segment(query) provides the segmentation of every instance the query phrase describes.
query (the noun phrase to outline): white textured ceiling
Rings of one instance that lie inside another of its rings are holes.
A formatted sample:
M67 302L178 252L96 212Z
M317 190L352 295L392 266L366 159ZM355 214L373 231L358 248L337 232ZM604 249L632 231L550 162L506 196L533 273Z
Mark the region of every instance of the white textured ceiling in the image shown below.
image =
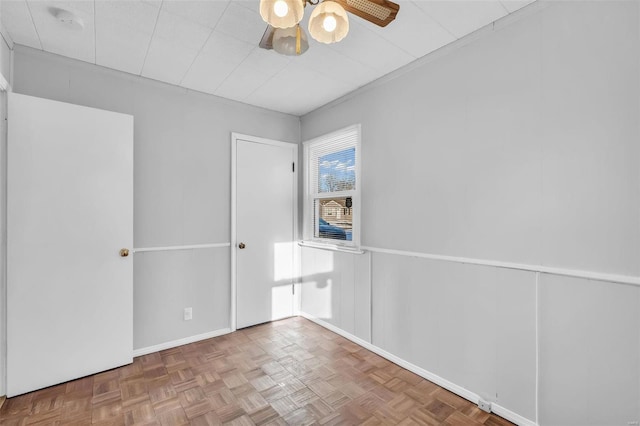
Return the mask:
M27 46L195 90L294 115L303 115L488 24L528 4L533 0L401 0L397 19L385 28L381 28L350 14L350 32L344 40L332 45L325 45L310 39L310 48L303 56L292 58L258 48L258 44L266 27L258 12L259 0L79 0L64 1L46 0L1 0L0 16L5 29L14 43ZM64 26L51 13L52 7L72 11L84 21L84 30L76 30ZM311 11L307 10L303 24L304 29Z

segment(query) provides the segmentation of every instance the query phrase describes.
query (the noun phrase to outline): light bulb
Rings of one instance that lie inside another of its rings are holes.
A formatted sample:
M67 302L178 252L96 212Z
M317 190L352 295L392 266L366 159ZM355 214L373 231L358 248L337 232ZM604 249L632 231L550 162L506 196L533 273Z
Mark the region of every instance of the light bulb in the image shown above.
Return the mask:
M284 0L277 0L274 4L273 8L274 12L277 16L281 18L286 16L289 10L289 8L287 4Z
M336 29L337 23L336 19L333 15L329 15L324 18L323 23L323 28L328 32L332 32Z
M315 7L309 19L308 29L311 36L318 41L327 44L336 43L343 39L347 34L349 30L349 22L347 13L343 7L335 1L329 0L323 0L319 5ZM350 2L355 0L346 0Z

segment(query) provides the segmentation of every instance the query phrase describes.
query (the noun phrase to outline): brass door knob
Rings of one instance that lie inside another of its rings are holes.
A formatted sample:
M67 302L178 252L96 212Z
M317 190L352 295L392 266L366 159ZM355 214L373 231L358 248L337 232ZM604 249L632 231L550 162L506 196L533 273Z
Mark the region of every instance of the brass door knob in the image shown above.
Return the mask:
M238 247L240 248L238 249L244 249L246 247L244 243L241 242Z
M127 257L129 254L129 250L126 248L122 248L119 253L121 257Z

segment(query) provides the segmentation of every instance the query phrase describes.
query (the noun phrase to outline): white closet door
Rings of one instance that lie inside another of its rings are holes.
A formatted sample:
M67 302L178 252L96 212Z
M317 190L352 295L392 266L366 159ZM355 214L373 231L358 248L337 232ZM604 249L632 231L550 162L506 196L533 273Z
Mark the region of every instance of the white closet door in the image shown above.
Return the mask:
M295 174L293 168L297 153L295 145L255 138L255 140L236 139L236 248L236 279L237 287L236 313L237 329L291 316L293 312L294 238Z
M8 130L7 277L8 302L7 323L7 396L13 396L133 362L132 256L122 257L119 250L133 246L133 116L10 93Z

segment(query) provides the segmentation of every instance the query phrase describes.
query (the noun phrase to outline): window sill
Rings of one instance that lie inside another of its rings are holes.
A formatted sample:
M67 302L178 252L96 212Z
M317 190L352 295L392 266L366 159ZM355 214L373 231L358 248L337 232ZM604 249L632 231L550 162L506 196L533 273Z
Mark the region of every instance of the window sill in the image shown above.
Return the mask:
M298 246L305 247L314 248L331 251L335 251L348 253L353 254L363 254L366 252L356 247L349 247L326 243L322 243L313 241L306 241L302 240L298 242Z

